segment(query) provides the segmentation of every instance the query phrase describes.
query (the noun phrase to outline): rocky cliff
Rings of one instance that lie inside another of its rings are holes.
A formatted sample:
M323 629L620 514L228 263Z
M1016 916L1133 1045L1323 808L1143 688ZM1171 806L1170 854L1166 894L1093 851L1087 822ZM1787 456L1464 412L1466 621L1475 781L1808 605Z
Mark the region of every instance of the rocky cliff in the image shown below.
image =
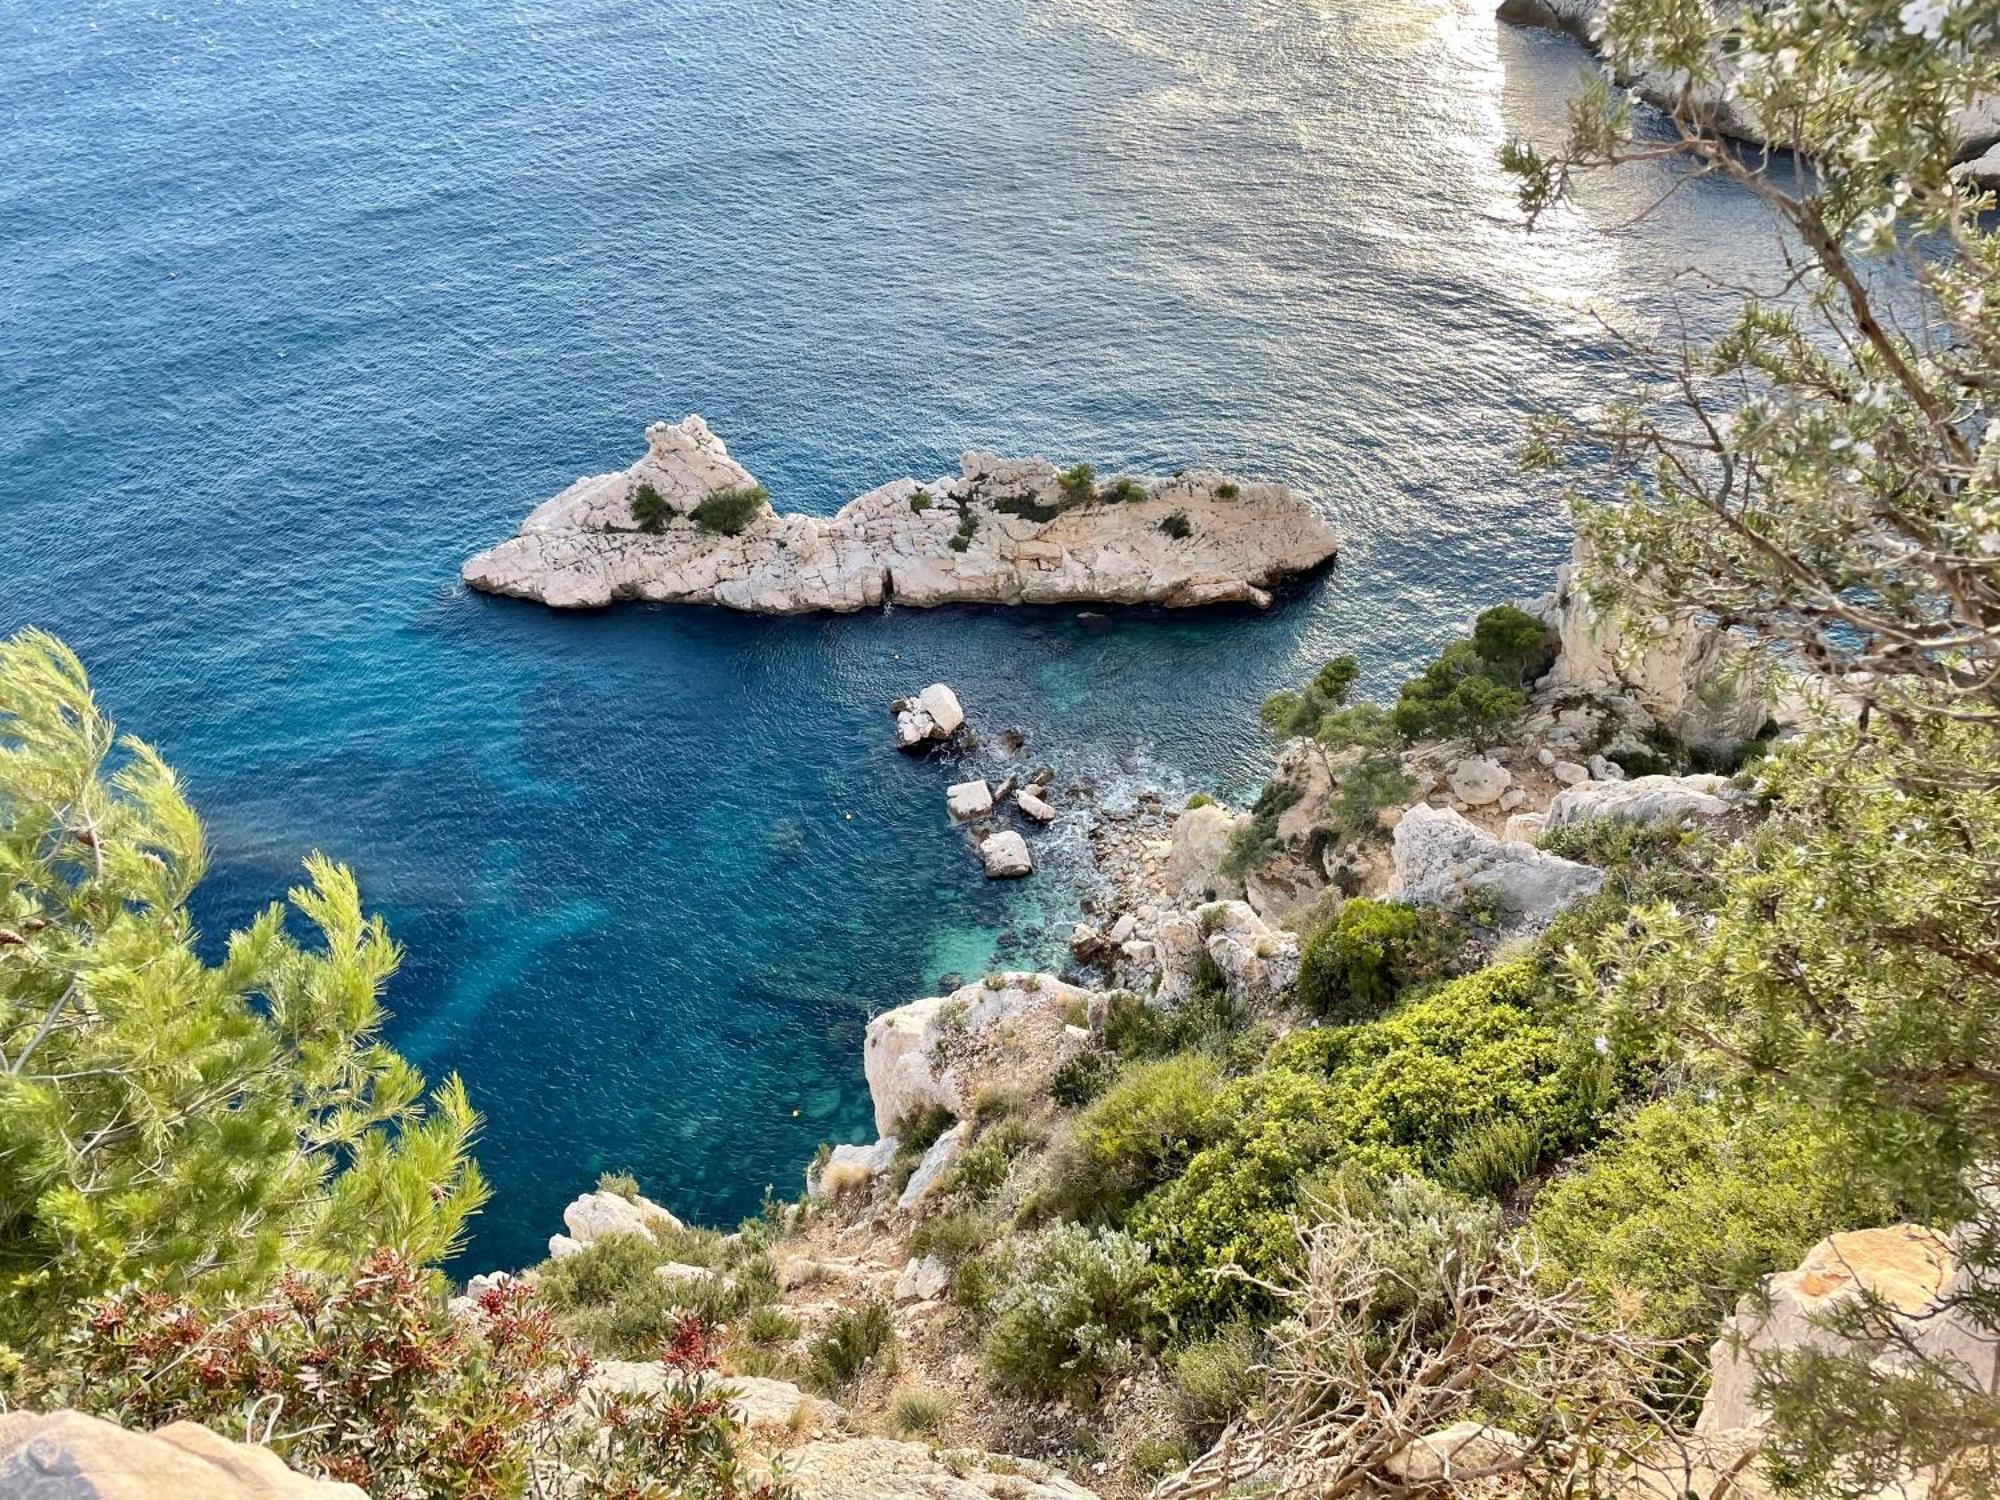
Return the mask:
M1338 551L1334 531L1309 501L1284 486L1192 470L1167 478L1121 477L1101 484L1085 469L1062 471L1042 459L1012 460L968 452L957 477L894 480L852 500L831 518L775 511L761 501L756 481L698 416L648 428L646 453L624 471L582 478L531 512L516 536L464 563L461 576L473 587L566 608L597 607L625 599L718 605L767 615L854 611L894 601L920 606L968 603L1268 604L1270 584L1330 561ZM703 507L720 495L747 509L747 517L718 522Z

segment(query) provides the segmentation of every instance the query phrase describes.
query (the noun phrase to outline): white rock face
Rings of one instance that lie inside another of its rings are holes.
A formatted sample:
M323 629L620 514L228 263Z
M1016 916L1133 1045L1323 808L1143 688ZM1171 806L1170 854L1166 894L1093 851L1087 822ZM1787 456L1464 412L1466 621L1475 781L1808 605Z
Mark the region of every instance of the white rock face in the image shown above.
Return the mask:
M1590 782L1566 788L1552 801L1546 815L1546 826L1552 829L1593 818L1630 822L1670 821L1680 823L1708 821L1727 815L1741 800L1727 778L1715 775L1668 776L1652 775L1624 781Z
M1587 782L1591 779L1589 769L1585 766L1572 761L1558 760L1553 763L1551 773L1555 779L1569 786L1576 786Z
M1907 1359L1898 1339L1860 1347L1824 1326L1827 1316L1859 1299L1865 1287L1886 1301L1904 1334L1927 1358L1958 1363L1962 1381L1989 1390L2000 1380L2000 1336L1979 1326L1969 1310L1953 1304L1968 1286L1968 1270L1957 1263L1949 1241L1926 1227L1899 1225L1832 1235L1815 1246L1796 1270L1766 1278L1767 1308L1757 1296L1745 1297L1711 1349L1711 1382L1697 1421L1698 1434L1767 1426L1770 1416L1755 1400L1755 1359L1762 1354L1808 1348L1865 1354L1886 1370Z
M787 1477L801 1500L1096 1500L1092 1493L1037 1464L956 1450L943 1456L929 1446L876 1437L814 1442L794 1454Z
M734 537L704 531L689 515L708 495L756 483L697 416L647 429L648 451L626 471L584 478L532 511L516 536L466 562L461 575L470 586L563 607L599 607L621 599L713 604L760 613L844 612L895 602L922 607L954 603L1119 603L1188 606L1234 602L1269 603L1268 585L1326 562L1338 551L1334 532L1312 503L1281 485L1228 479L1208 470L1167 478L1134 479L1144 498L1067 501L1054 464L967 452L958 477L895 480L856 498L830 518L765 510ZM675 513L655 532L640 530L632 514L633 495L649 484ZM1177 541L1160 528L1174 514L1185 516L1192 534ZM951 548L964 515L974 522L964 551Z
M1532 813L1516 813L1508 817L1502 833L1503 841L1533 843L1539 839L1546 826L1546 814Z
M901 1209L907 1210L915 1207L940 1186L946 1172L971 1141L972 1127L970 1121L963 1121L942 1134L926 1152L906 1184L897 1205Z
M1470 807L1486 806L1499 800L1512 784L1512 773L1492 760L1469 758L1455 763L1447 779L1454 795Z
M1643 639L1631 641L1617 619L1600 613L1581 583L1593 559L1588 543L1580 536L1574 544L1572 564L1559 571L1556 596L1561 649L1550 680L1604 696L1628 694L1675 737L1695 746L1727 746L1751 739L1763 728L1769 717L1762 695L1743 668L1740 650L1727 638L1690 616L1655 620Z
M570 1236L580 1245L587 1245L604 1236L614 1234L654 1234L656 1228L678 1233L685 1225L668 1211L642 1196L632 1200L607 1190L583 1194L564 1209L563 1219Z
M947 788L947 807L953 820L964 821L987 815L993 809L993 798L988 783L984 779L952 785Z
M1626 777L1626 772L1622 766L1603 755L1591 755L1588 765L1592 778L1601 781L1623 781Z
M948 1289L951 1279L950 1271L943 1262L931 1255L908 1261L896 1284L895 1299L900 1303L935 1301Z
M1245 901L1221 901L1207 904L1192 912L1171 912L1159 920L1155 938L1161 981L1151 1003L1172 1009L1192 995L1204 971L1204 957L1220 972L1227 995L1254 1012L1276 1009L1296 986L1301 950L1297 934L1269 926Z
M1242 895L1242 881L1224 878L1219 871L1235 829L1250 815L1235 813L1215 803L1183 810L1174 823L1165 877L1169 891L1179 900L1195 902Z
M1453 907L1476 899L1491 906L1504 927L1534 929L1544 925L1560 909L1576 899L1595 893L1603 884L1603 871L1543 852L1527 844L1496 839L1451 810L1419 804L1409 808L1393 834L1394 877L1389 890L1390 899Z
M1023 790L1016 796L1016 803L1023 815L1040 824L1046 825L1053 822L1057 816L1056 810L1032 790Z
M1065 1029L1069 1015L1086 1014L1098 995L1044 974L1009 972L960 988L950 994L922 999L879 1015L868 1024L864 1049L864 1070L872 1098L878 1133L888 1135L903 1118L940 1107L963 1120L986 1088L1013 1088L1038 1094L1074 1047Z
M888 1173L899 1143L896 1137L890 1134L870 1145L842 1144L833 1147L825 1163L816 1171L808 1168L807 1181L808 1193L812 1196L837 1198L859 1187L872 1191L876 1181Z
M549 1260L559 1260L581 1252L584 1247L582 1243L566 1234L556 1234L549 1237L547 1248Z
M1032 873L1034 868L1033 860L1022 834L1012 830L1006 830L989 836L980 843L980 852L988 879L1022 878Z
M840 1407L808 1394L792 1383L767 1378L731 1375L720 1383L736 1393L730 1404L733 1417L744 1428L756 1433L760 1429L787 1430L802 1422L831 1425L840 1418ZM584 1388L586 1394L649 1396L665 1390L668 1372L661 1361L597 1361Z
M13 1500L368 1500L363 1490L351 1484L320 1480L292 1471L272 1450L229 1440L194 1422L180 1421L148 1433L128 1431L101 1419L69 1409L46 1414L15 1412L0 1414L0 1495Z

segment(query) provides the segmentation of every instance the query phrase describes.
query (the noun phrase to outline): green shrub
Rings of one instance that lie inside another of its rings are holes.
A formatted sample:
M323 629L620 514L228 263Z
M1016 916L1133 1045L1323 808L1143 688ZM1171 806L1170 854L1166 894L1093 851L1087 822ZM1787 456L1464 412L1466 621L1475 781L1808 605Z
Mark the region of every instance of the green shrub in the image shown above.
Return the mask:
M697 525L705 531L728 536L736 536L767 508L768 492L760 485L749 485L714 492L706 497L694 508L692 515Z
M1219 868L1221 874L1232 879L1240 879L1268 863L1274 851L1279 818L1302 799L1303 789L1292 782L1273 782L1266 785L1251 808L1251 818L1233 833Z
M1062 506L1041 502L1032 492L998 498L991 503L995 512L1019 516L1039 523L1050 521L1062 513Z
M607 1172L600 1173L597 1182L597 1190L614 1194L631 1202L636 1202L640 1196L640 1188L635 1176L628 1173Z
M1087 463L1080 463L1059 474L1057 482L1063 498L1068 504L1077 505L1089 502L1095 496L1095 472L1093 466Z
M1263 1381L1256 1369L1261 1356L1260 1338L1249 1322L1239 1321L1226 1325L1213 1337L1185 1345L1170 1356L1168 1366L1172 1379L1172 1403L1176 1424L1187 1440L1186 1447L1196 1452L1206 1451L1229 1423L1246 1410L1262 1391Z
M672 507L650 482L641 482L631 496L631 513L634 520L644 532L657 534L664 529L665 522L676 514Z
M933 1257L954 1271L998 1238L999 1227L992 1218L976 1210L966 1209L940 1215L918 1226L910 1237L908 1252L912 1258Z
M751 1309L743 1323L743 1335L754 1344L787 1344L799 1337L800 1327L798 1320L778 1306L767 1303Z
M1105 492L1109 499L1119 502L1136 502L1149 498L1149 493L1145 486L1132 477L1124 476L1114 481Z
M1344 904L1335 920L1307 939L1301 953L1298 990L1300 1001L1314 1013L1338 1021L1364 1020L1383 1011L1403 989L1441 974L1449 951L1446 919L1434 909L1356 898Z
M1292 1263L1296 1250L1294 1215L1332 1180L1405 1176L1431 1168L1461 1134L1492 1119L1519 1117L1554 1151L1586 1137L1612 1099L1616 1057L1599 1057L1589 1037L1541 1005L1542 978L1533 961L1522 959L1490 967L1415 996L1379 1020L1346 1027L1296 1030L1273 1046L1265 1067L1222 1087L1206 1119L1208 1141L1180 1174L1136 1204L1126 1222L1155 1252L1163 1310L1197 1324L1266 1308L1262 1296L1241 1282L1217 1280L1212 1272L1232 1263L1267 1281Z
M1525 694L1491 674L1472 641L1461 640L1450 645L1423 673L1404 684L1389 719L1398 733L1408 740L1470 737L1476 742L1487 742L1518 719L1525 705Z
M1105 1009L1102 1030L1103 1044L1119 1057L1127 1060L1162 1057L1195 1049L1219 1053L1227 1051L1244 1026L1245 1012L1214 975L1208 975L1179 1006L1172 1009L1152 1005L1129 991L1114 991Z
M1077 1117L1049 1162L1051 1178L1036 1206L1069 1219L1116 1222L1143 1195L1178 1172L1207 1139L1207 1115L1222 1081L1216 1062L1203 1054L1189 1053L1131 1067Z
M1082 1107L1100 1094L1116 1073L1118 1062L1117 1053L1108 1047L1095 1045L1078 1050L1059 1064L1050 1079L1050 1096L1058 1105L1073 1109Z
M806 1352L806 1375L809 1386L823 1394L836 1394L852 1384L870 1364L880 1356L893 1337L893 1320L887 1303L873 1299L860 1308L840 1311L810 1343Z
M1217 799L1208 793L1202 792L1195 792L1188 797L1185 806L1189 811L1201 807L1217 805Z
M1360 762L1343 775L1329 803L1329 821L1336 831L1350 840L1386 837L1380 816L1385 809L1408 806L1416 794L1415 783L1394 756L1374 756Z
M1159 522L1158 529L1170 538L1176 540L1185 540L1193 535L1193 527L1185 511L1173 511Z
M1018 1119L1007 1118L985 1130L963 1150L946 1175L944 1187L950 1194L979 1201L991 1198L1005 1182L1015 1160L1039 1140L1039 1135Z
M1469 1194L1502 1199L1533 1174L1542 1154L1541 1140L1533 1125L1519 1118L1504 1118L1478 1123L1456 1138L1438 1171L1440 1178L1447 1184Z
M1239 486L1233 482L1226 481L1217 485L1215 493L1218 498L1226 501L1236 499L1240 492Z
M1489 674L1517 689L1539 679L1554 663L1557 653L1557 638L1541 619L1510 605L1500 605L1484 611L1476 618L1472 640L1479 658Z
M1805 1250L1829 1232L1896 1219L1898 1205L1865 1190L1844 1169L1824 1122L1764 1109L1742 1112L1681 1093L1638 1109L1612 1139L1538 1193L1528 1222L1540 1245L1595 1292L1634 1314L1643 1331L1665 1338L1699 1337L1712 1331L1765 1274L1795 1266Z
M1368 1245L1366 1260L1382 1272L1369 1300L1367 1315L1378 1331L1386 1332L1403 1325L1415 1326L1420 1335L1441 1323L1448 1310L1443 1269L1482 1262L1499 1242L1502 1229L1501 1210L1491 1201L1476 1201L1416 1174L1400 1176L1378 1185L1352 1175L1343 1179L1338 1192Z
M892 1399L890 1410L891 1425L900 1437L939 1436L949 1421L955 1403L947 1393L923 1386L909 1385L897 1390Z
M982 1344L989 1380L999 1393L1040 1399L1063 1395L1080 1402L1094 1402L1107 1381L1130 1368L1140 1350L1151 1271L1146 1246L1116 1231L1060 1223L1022 1238L1014 1247L1007 1273L988 1304L991 1321Z
M1319 715L1315 732L1322 744L1334 749L1357 748L1377 750L1390 748L1398 743L1400 736L1390 712L1377 704L1364 702L1333 708Z
M934 497L927 489L919 488L910 497L910 507L913 512L921 514L932 508L934 504Z
M555 1309L566 1310L610 1304L633 1286L656 1280L653 1269L670 1258L649 1235L624 1233L601 1236L570 1255L544 1263L538 1274L537 1286L541 1296Z
M974 1317L982 1319L986 1316L1001 1280L998 1268L988 1254L969 1254L954 1270L950 1291L954 1304Z

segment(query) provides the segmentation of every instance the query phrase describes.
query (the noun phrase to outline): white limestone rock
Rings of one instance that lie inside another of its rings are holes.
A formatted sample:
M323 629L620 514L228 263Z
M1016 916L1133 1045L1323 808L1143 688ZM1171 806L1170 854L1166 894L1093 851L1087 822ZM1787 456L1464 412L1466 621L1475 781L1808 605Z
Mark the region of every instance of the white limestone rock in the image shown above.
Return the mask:
M549 1237L547 1245L548 1258L552 1260L560 1260L581 1252L584 1247L582 1243L566 1234L555 1234Z
M970 1121L963 1121L941 1134L926 1152L906 1184L898 1200L898 1208L905 1210L913 1209L940 1186L945 1174L971 1141L972 1125Z
M1169 913L1158 922L1154 941L1160 967L1160 983L1150 1002L1171 1010L1191 996L1210 965L1219 973L1229 997L1254 1012L1269 1012L1280 1008L1297 984L1301 950L1297 934L1270 926L1244 901L1211 902L1191 912Z
M1602 888L1603 872L1520 843L1496 839L1454 811L1420 804L1410 807L1392 835L1394 872L1389 898L1420 904L1456 906L1475 901L1491 908L1503 928L1537 930L1566 905Z
M1546 814L1530 812L1510 815L1504 826L1502 835L1503 841L1514 842L1535 843L1546 829Z
M948 739L964 725L965 717L961 704L954 691L948 684L940 682L929 685L917 695L916 707L930 719L934 738Z
M1591 776L1595 781L1623 781L1627 777L1624 768L1616 762L1601 754L1590 756L1588 765Z
M1066 1029L1069 1016L1087 1013L1098 995L1045 974L1006 971L942 996L928 997L880 1014L868 1024L864 1048L864 1071L871 1095L878 1132L891 1133L901 1119L941 1107L962 1120L969 1118L973 1104L987 1089L1013 1089L1029 1095L1044 1091L1051 1076L1075 1049Z
M1971 1272L1957 1261L1952 1243L1932 1229L1905 1224L1836 1234L1816 1244L1796 1270L1767 1277L1763 1294L1746 1296L1710 1351L1711 1381L1695 1426L1700 1435L1767 1426L1771 1417L1756 1400L1756 1360L1777 1352L1804 1349L1863 1354L1885 1371L1907 1363L1910 1347L1942 1365L1957 1364L1955 1379L1990 1391L2000 1380L2000 1334L1983 1327L1963 1301ZM1860 1345L1826 1326L1826 1320L1840 1308L1858 1303L1865 1289L1882 1299L1900 1334Z
M1241 880L1222 876L1221 868L1234 832L1249 817L1212 803L1187 809L1176 818L1171 835L1171 845L1164 876L1170 894L1179 901L1196 902L1240 896L1244 893Z
M1032 874L1034 869L1033 859L1023 836L1015 830L1005 830L988 836L979 845L987 879L1006 879L1021 878Z
M614 1192L599 1190L579 1196L564 1209L563 1220L570 1236L584 1246L610 1234L646 1234L657 1238L662 1233L677 1233L686 1226L666 1209L641 1195L631 1199Z
M826 1160L816 1169L808 1167L807 1184L809 1196L836 1199L858 1189L872 1192L879 1181L889 1172L899 1142L894 1135L886 1135L871 1145L844 1144L833 1146Z
M1502 766L1484 758L1467 758L1456 763L1449 774L1448 781L1454 795L1469 807L1486 806L1499 800L1512 784L1512 773Z
M1552 763L1551 773L1556 780L1567 786L1575 786L1587 782L1591 779L1590 770L1585 766L1569 760L1557 760Z
M1191 607L1220 603L1268 604L1270 583L1324 564L1338 551L1333 529L1310 501L1279 484L1239 481L1202 469L1167 478L1134 479L1145 491L1139 500L1064 502L1056 464L968 452L956 477L896 480L860 495L831 517L761 511L734 537L704 531L690 516L705 497L756 482L697 416L648 428L648 451L626 471L583 478L532 512L514 537L466 561L461 576L472 587L565 607L600 607L621 599L710 604L761 613L786 614L875 608L889 599L915 608L956 603L1120 603ZM641 484L653 486L674 513L655 533L639 529L631 504ZM997 507L1020 497L1061 508L1044 522ZM1177 512L1188 516L1193 534L1177 541L1160 531L1160 521ZM975 522L968 546L954 551L961 510ZM938 502L918 511L911 502L922 488Z
M1653 774L1624 781L1594 781L1566 788L1553 799L1545 817L1550 830L1593 818L1630 822L1672 821L1683 825L1714 820L1730 814L1743 800L1726 777L1705 774L1680 777Z
M950 785L947 789L947 807L952 820L965 821L988 815L993 809L993 798L988 783L983 779Z
M1032 790L1023 789L1017 796L1016 803L1022 814L1039 824L1046 825L1052 823L1057 815L1056 810Z
M43 1414L24 1410L0 1414L0 1495L13 1500L369 1500L364 1491L352 1484L318 1479L293 1471L271 1449L230 1440L192 1421L178 1421L150 1433L133 1431L71 1409Z
M843 1413L836 1404L805 1393L792 1383L763 1377L732 1375L720 1383L732 1392L731 1413L738 1424L750 1432L787 1432L802 1426L836 1427ZM646 1398L665 1391L671 1373L661 1361L597 1360L584 1386L585 1397L615 1395ZM588 1410L588 1400L579 1409Z
M894 1295L897 1303L925 1302L936 1301L950 1287L951 1271L941 1260L929 1255L909 1260L897 1281Z

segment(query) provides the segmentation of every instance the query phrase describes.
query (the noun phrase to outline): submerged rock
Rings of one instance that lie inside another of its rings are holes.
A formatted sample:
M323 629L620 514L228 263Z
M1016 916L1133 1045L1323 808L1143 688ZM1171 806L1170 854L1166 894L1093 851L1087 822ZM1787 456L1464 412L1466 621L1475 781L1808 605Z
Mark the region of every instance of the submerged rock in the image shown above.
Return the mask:
M1338 550L1332 527L1310 502L1284 486L1193 470L1170 478L1121 478L1081 490L1047 461L967 452L957 477L894 480L851 501L831 518L754 508L734 535L703 528L696 511L718 493L750 491L756 482L698 416L647 428L647 451L627 470L582 478L529 514L516 536L466 561L460 573L469 586L564 607L599 607L621 599L710 604L767 614L853 611L893 601L908 605L1112 602L1183 607L1223 603L1269 604L1269 585L1327 562ZM1161 524L1178 515L1187 535L1171 536Z

